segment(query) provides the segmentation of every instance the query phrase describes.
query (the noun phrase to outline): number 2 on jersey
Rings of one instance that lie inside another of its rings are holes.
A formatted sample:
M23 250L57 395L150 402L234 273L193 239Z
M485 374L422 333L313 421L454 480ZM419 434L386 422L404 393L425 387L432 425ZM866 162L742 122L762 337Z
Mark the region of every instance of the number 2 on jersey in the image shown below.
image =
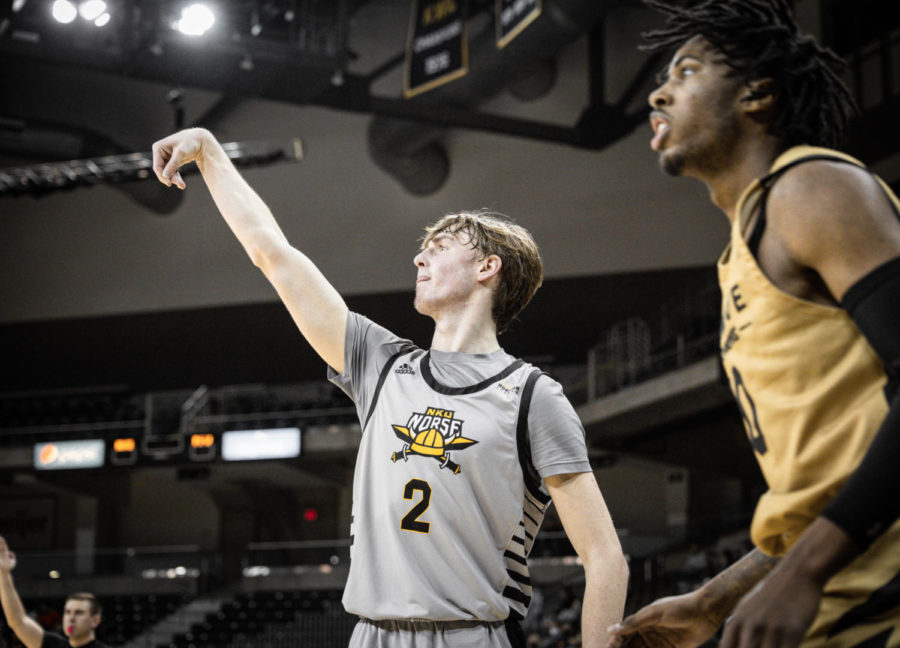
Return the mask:
M429 484L423 480L419 479L411 479L405 486L403 497L407 500L413 499L417 490L421 493L421 498L407 513L402 519L401 524L401 529L422 533L429 533L430 523L417 519L429 508L432 490Z

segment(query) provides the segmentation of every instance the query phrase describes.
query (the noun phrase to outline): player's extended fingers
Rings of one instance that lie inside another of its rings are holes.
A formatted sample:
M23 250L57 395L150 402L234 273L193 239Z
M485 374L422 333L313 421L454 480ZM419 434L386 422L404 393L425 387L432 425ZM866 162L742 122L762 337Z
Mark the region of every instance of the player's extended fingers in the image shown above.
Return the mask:
M766 641L766 628L762 626L757 626L752 624L734 623L729 623L725 625L723 635L720 644L721 648L762 648L769 645Z
M174 185L181 189L186 187L178 168L189 161L181 142L174 136L155 142L152 148L153 152L153 170L160 182L168 186Z
M671 645L660 638L654 639L652 635L645 636L637 632L629 634L615 636L608 642L606 648L659 648Z
M627 634L615 635L611 637L606 646L606 648L643 648L644 644L639 635L635 633L633 634Z
M184 180L181 176L181 172L176 169L172 171L168 179L170 184L169 186L174 185L180 189L184 189L185 185ZM169 173L168 168L162 173L164 174Z
M179 171L175 170L171 175L170 179L171 183L180 189L184 191L186 185Z
M630 636L624 635L613 635L609 640L605 648L623 648L631 643L631 638L635 635Z
M632 635L637 631L655 625L660 621L661 613L656 606L651 604L626 617L618 623L608 627L607 632L614 635Z
M171 184L169 180L164 174L167 165L171 158L172 154L171 146L167 145L167 140L162 140L155 142L152 146L152 169L159 181L167 186Z
M730 623L726 623L723 627L722 638L719 646L723 648L728 647L734 648L738 645L739 637L734 624Z

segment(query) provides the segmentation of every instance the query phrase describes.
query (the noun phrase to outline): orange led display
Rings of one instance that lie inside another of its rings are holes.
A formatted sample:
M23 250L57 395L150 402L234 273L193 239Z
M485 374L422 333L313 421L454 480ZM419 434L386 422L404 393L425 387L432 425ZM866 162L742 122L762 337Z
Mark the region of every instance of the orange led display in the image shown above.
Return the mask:
M192 434L190 440L190 444L192 448L211 448L214 444L214 436L211 434Z
M115 452L123 453L132 452L136 449L136 441L132 438L119 438L114 440L113 444L113 448Z

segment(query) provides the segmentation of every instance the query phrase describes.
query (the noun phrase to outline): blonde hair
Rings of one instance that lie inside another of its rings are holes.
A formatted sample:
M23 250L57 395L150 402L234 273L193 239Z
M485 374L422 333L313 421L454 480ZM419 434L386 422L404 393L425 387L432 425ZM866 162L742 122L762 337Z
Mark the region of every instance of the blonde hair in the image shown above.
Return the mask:
M479 252L482 259L493 254L501 259L500 279L493 297L492 315L498 334L506 331L514 318L529 302L542 283L543 267L538 247L530 233L505 215L487 210L446 215L426 228L422 241L423 248L440 233L448 233L458 237L463 242Z

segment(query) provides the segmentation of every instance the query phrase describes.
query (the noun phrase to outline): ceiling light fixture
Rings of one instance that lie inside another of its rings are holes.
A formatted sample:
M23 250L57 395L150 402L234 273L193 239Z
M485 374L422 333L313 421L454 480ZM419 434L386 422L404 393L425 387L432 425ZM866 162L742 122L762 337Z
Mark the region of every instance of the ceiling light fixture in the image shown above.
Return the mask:
M78 6L78 13L85 21L94 21L106 12L107 6L106 2L103 0L85 0Z
M78 11L74 4L68 0L55 0L52 6L52 15L54 19L61 23L66 24L70 23L75 20L78 14Z
M201 36L211 28L215 22L215 16L211 9L203 4L193 4L186 7L182 10L180 19L175 22L174 28L184 34L192 36Z

